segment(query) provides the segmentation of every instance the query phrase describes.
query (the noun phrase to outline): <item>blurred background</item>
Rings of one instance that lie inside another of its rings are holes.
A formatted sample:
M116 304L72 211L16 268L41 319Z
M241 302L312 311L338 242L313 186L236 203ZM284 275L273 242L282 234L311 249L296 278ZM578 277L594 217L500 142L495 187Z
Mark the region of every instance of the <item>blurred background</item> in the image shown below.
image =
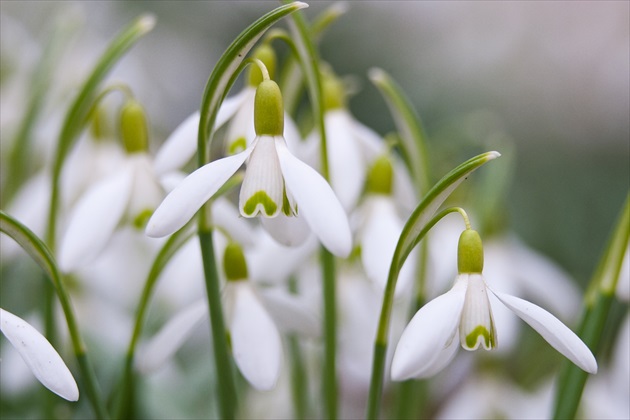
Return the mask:
M506 226L531 247L551 257L585 289L600 258L630 186L630 1L559 2L395 1L345 2L346 12L328 28L319 44L321 57L353 86L349 106L356 118L384 136L394 130L393 119L379 92L368 79L368 71L375 66L386 70L407 93L422 120L429 145L434 182L462 161L487 150L499 150L504 155L470 179L475 186L501 186L474 197L458 197L457 205L476 210L493 206L494 228ZM58 134L60 122L81 83L110 40L133 19L147 11L157 16L157 26L123 58L107 80L128 83L147 111L152 130L152 150L156 150L180 122L199 108L206 82L220 55L247 25L279 4L275 1L5 1L0 1L0 149L3 161L28 104L33 72L55 31L64 27L69 35L51 77L51 83L37 129L36 152L51 148ZM317 1L304 11L310 21L336 2ZM189 374L201 383L207 370L194 367ZM616 310L616 325L628 307ZM280 52L286 54L286 47L278 43Z
M515 152L505 211L511 227L529 244L554 258L584 286L589 279L629 187L629 99L630 3L617 1L545 2L420 2L347 2L347 12L329 28L321 42L321 55L341 76L352 76L356 91L349 104L356 117L383 135L394 129L392 119L381 97L366 75L371 66L384 68L405 89L422 118L432 151L437 156L434 171L436 179L453 165L479 151L500 147L508 139ZM70 49L76 52L62 72L84 73L114 34L141 12L153 12L159 24L120 64L110 79L132 76L132 86L149 111L156 144L164 140L173 128L199 106L207 77L220 54L247 24L277 5L273 2L181 1L54 2L1 1L3 70L6 74L9 58L24 54L35 61L57 20L79 23ZM313 1L305 13L311 19L333 3ZM20 112L3 104L2 114ZM10 133L10 125L3 124L3 138Z

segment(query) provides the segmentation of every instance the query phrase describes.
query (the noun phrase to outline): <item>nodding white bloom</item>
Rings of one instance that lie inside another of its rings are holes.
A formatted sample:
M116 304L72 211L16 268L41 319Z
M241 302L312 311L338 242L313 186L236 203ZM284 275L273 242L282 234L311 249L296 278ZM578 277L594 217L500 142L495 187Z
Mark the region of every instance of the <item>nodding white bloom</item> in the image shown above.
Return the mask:
M361 248L361 260L365 271L369 279L379 286L379 290L384 290L387 282L390 267L396 246L404 225L404 221L398 212L397 205L393 196L394 172L392 162L388 156L384 155L374 161L368 173L366 188L366 196L358 211L360 212L359 237ZM396 287L395 294L399 296L410 287L415 273L415 258L412 253L407 260L400 273Z
M253 217L260 215L266 218L278 218L279 222L263 223L275 239L294 245L305 241L308 232L301 224L303 220L326 247L335 255L345 257L351 252L352 241L350 230L345 212L325 179L309 166L298 159L289 151L282 135L284 127L282 99L278 85L269 79L259 84L256 92L255 125L257 136L253 143L242 152L209 163L190 174L166 197L150 219L146 229L147 236L162 237L173 233L186 224L203 204L210 199L227 180L247 161L247 166L239 198L239 209L242 216Z
M250 281L245 257L239 244L232 242L226 246L223 261L224 273L227 281L223 290L223 299L227 327L230 333L232 354L237 367L252 386L259 390L268 390L274 387L279 377L283 359L283 352L279 329L314 336L319 335L319 323L316 317L305 309L298 298L283 291L262 291ZM191 305L172 319L144 348L138 360L140 370L146 372L156 369L175 353L207 315L207 305L205 301L200 301Z
M241 91L233 96L226 98L219 108L214 125L217 129L226 125L225 141L227 155L232 155L242 151L252 144L256 137L254 125L254 107L256 88L262 80L261 72L257 66L250 66L248 73L248 79ZM200 120L200 114L198 110L183 121L166 140L156 154L154 166L158 172L168 172L182 168L195 155L197 148L198 131ZM253 51L252 57L261 60L265 65L272 79L273 78L276 65L276 57L275 52L269 44L262 44ZM299 131L290 117L285 112L285 137L291 148L300 142L300 136Z
M78 201L61 242L59 256L60 267L65 271L71 271L92 260L102 251L121 222L129 223L139 228L143 226L149 216L164 196L164 191L152 166L151 159L147 152L148 144L146 122L143 109L136 101L130 99L123 109L121 115L122 134L127 155L119 171L103 179L88 189Z
M44 336L39 333L34 327L19 317L5 310L0 307L0 330L18 352L38 380L47 388L56 394L69 401L77 401L79 397L79 391L76 383L71 373L60 356Z
M458 248L458 268L459 274L452 289L423 306L412 319L405 329L397 346L392 364L391 375L393 380L404 380L410 378L424 378L432 376L444 368L456 354L458 341L465 350L475 350L481 345L487 350L497 347L497 336L487 291L490 290L501 302L533 328L554 348L586 372L597 373L597 363L592 353L580 338L550 313L531 303L513 296L491 290L486 284L481 273L483 268L483 248L478 233L467 228L460 237ZM459 333L459 341L455 336Z

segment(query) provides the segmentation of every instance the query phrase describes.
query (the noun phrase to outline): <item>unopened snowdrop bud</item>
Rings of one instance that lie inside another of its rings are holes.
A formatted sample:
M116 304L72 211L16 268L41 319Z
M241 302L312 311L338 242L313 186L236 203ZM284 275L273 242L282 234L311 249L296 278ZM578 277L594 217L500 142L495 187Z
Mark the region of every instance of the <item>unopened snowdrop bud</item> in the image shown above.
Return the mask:
M223 259L225 275L228 281L242 281L248 279L248 270L244 254L240 245L234 242L230 242L227 246L224 253L224 261Z
M259 84L255 95L254 118L255 131L257 136L282 136L284 129L284 120L283 101L279 86L273 80L265 80Z
M346 104L346 93L342 81L331 72L323 72L322 77L322 89L324 109L327 111L338 109L345 108Z
M458 272L461 274L465 274L482 273L484 259L482 242L478 233L474 230L470 229L466 229L460 236L458 244Z
M389 157L384 155L375 160L367 175L367 185L366 189L367 193L390 195L392 191L393 173L393 168Z
M146 118L144 110L140 103L133 99L129 99L124 105L121 112L121 132L125 150L130 154L141 152L146 152L148 149L148 134Z
M270 78L274 79L276 64L276 54L274 49L268 44L262 44L253 51L252 58L260 60L266 67ZM265 80L259 67L255 65L251 65L248 69L248 85L255 87Z

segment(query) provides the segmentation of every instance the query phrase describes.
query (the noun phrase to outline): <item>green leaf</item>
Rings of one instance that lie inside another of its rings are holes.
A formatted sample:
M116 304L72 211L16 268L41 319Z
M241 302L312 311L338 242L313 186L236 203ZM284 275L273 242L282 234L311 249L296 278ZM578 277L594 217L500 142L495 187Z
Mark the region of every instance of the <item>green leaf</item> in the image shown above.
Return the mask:
M387 284L385 289L375 344L372 376L368 403L367 418L376 418L379 410L385 362L379 359L385 357L388 341L391 315L396 285L399 273L406 259L413 249L424 237L441 216L435 218L434 216L438 209L454 190L474 171L486 163L500 156L498 152L492 151L477 156L463 163L451 171L435 184L418 205L404 226L393 256L389 271Z
M585 298L583 316L577 333L587 346L596 354L600 344L603 332L614 297L621 270L625 251L629 245L630 235L630 196L629 194L619 217L617 224L591 282ZM554 419L574 418L577 411L588 374L575 365L565 361L559 376L554 415Z
M51 246L55 241L56 218L60 194L59 187L59 180L65 159L73 144L79 136L85 125L98 89L102 81L113 67L120 59L140 38L151 30L155 24L155 18L151 15L143 15L137 19L114 39L98 61L89 77L84 83L77 96L66 114L59 136L58 143L53 163L52 184L52 193L46 237L46 242Z
M264 15L248 27L236 38L219 59L207 82L202 101L200 123L198 135L198 162L200 167L207 163L209 147L208 140L211 136L211 132L221 103L242 69L241 65L251 49L265 32L282 18L298 10L308 7L307 3L299 2L295 2L279 7Z
M430 181L429 161L427 151L426 138L421 121L409 99L402 90L385 71L379 68L372 68L368 74L369 78L382 94L389 108L402 141L401 150L405 161L416 182L420 194L424 194L428 190Z

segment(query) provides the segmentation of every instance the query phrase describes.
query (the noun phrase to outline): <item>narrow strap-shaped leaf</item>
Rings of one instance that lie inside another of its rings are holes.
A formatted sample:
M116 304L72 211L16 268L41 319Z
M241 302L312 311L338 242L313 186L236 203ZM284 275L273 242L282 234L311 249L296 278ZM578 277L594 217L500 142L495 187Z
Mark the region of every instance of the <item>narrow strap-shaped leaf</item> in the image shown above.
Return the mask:
M120 59L140 38L151 30L155 24L155 18L151 15L143 15L124 30L112 41L95 66L90 75L84 83L77 96L67 112L60 132L53 164L52 183L52 194L45 242L50 246L54 246L58 203L60 195L59 186L59 180L65 159L73 144L79 136L85 124L98 88L100 84L112 68Z
M207 82L202 101L200 116L200 122L198 134L198 163L200 167L207 163L209 146L208 142L221 102L235 81L241 64L250 50L268 29L284 17L300 9L308 7L307 3L299 2L294 2L279 7L264 15L248 27L236 38L219 59Z
M424 194L429 188L430 179L429 161L427 153L426 137L421 120L410 101L390 75L380 68L372 68L369 72L369 78L382 94L389 108L402 141L402 150L404 158L418 186L420 194Z
M383 302L375 342L373 365L370 393L366 418L370 419L378 416L385 364L385 358L389 335L391 314L397 279L400 271L407 257L418 242L420 242L435 222L434 215L438 209L449 196L472 172L486 163L500 156L498 152L492 151L477 156L461 164L446 175L432 187L413 212L403 228L402 232L396 247L388 275L388 279L383 298Z
M582 320L578 330L578 334L587 346L596 354L599 347L602 335L614 297L615 291L620 274L625 251L628 246L630 235L630 194L626 199L624 206L604 254L593 277L585 298ZM575 417L588 374L575 365L565 361L559 376L554 415L554 419L566 419Z
M37 263L42 268L53 283L65 316L74 352L77 357L87 392L88 397L92 404L98 419L108 418L107 410L101 397L92 366L88 358L86 347L82 338L70 299L69 295L62 280L61 273L51 252L41 239L36 236L32 231L11 216L0 210L0 231L6 234L17 242Z

